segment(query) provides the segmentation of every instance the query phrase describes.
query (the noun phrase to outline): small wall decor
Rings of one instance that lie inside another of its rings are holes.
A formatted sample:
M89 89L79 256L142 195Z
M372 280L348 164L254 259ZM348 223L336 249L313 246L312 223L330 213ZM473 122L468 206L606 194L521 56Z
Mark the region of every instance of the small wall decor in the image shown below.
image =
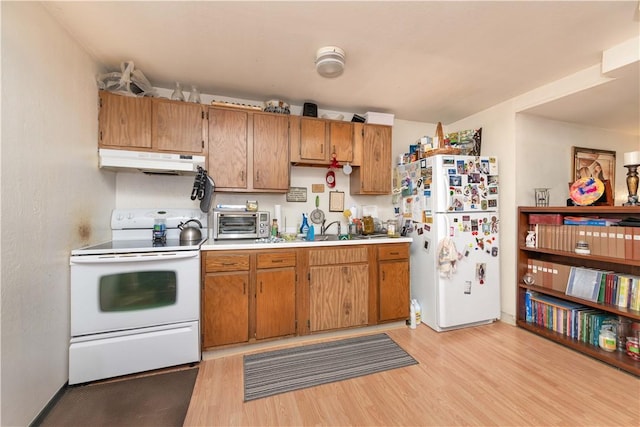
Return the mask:
M344 197L345 193L338 191L331 191L329 198L329 212L344 212Z
M307 202L307 187L289 187L289 191L286 195L286 202Z

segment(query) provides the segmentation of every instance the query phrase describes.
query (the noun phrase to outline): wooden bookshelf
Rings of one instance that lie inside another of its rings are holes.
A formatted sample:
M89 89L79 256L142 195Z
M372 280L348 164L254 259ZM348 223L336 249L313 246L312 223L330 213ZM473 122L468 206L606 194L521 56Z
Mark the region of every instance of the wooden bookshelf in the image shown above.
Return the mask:
M640 322L640 312L618 306L593 302L567 295L562 291L548 287L524 284L522 278L528 270L528 264L532 261L550 262L571 266L614 271L623 274L640 275L640 260L626 259L601 255L580 255L573 252L542 248L525 247L525 238L530 227L529 214L556 214L568 216L612 218L640 217L640 207L587 206L589 207L518 207L518 214L517 297L517 326L539 335L637 376L640 376L640 362L633 359L623 351L607 352L596 346L571 338L547 328L526 321L525 298L527 290L577 303L628 319L634 322Z

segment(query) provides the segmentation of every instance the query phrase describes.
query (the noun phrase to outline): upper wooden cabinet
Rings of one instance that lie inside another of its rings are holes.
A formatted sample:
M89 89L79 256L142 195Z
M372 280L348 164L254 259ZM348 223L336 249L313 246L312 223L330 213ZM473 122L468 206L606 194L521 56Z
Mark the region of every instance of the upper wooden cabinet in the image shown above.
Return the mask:
M290 183L289 145L289 122L287 116L263 113L254 113L253 118L253 190L259 190L288 192Z
M151 128L152 142L152 148L160 151L193 153L200 154L205 151L204 136L204 106L200 104L175 101L158 98L152 98L152 124Z
M137 97L124 96L105 91L100 91L99 132L99 146L107 148L119 148L136 150L201 154L205 152L204 136L205 126L204 106L200 104L188 103L157 98Z
M354 167L350 179L350 194L357 195L390 194L391 190L391 177L392 165L391 158L392 130L391 126L354 123L354 130L356 150L360 153L362 158L360 167Z
M291 128L291 162L300 165L327 165L331 162L332 156L335 152L338 163L354 162L354 130L353 123L347 122L306 117L299 117L291 116L290 120Z
M209 151L207 168L216 185L216 191L225 192L287 192L289 188L290 173L289 152L289 127L288 116L266 113L210 107L208 112L209 122L208 129Z
M151 149L151 98L141 97L131 97L119 95L104 91L99 91L99 98L100 105L99 112L99 146L136 149Z
M248 152L248 113L244 111L209 108L208 132L209 146L208 172L214 180L217 192L221 189L247 190Z

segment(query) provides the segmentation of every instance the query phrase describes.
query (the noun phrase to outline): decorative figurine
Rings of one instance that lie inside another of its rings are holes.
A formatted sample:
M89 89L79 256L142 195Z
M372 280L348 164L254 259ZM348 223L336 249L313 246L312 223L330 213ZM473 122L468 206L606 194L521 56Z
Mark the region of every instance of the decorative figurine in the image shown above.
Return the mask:
M536 245L536 235L534 230L529 230L531 231L527 231L527 235L525 241L526 247L534 248Z

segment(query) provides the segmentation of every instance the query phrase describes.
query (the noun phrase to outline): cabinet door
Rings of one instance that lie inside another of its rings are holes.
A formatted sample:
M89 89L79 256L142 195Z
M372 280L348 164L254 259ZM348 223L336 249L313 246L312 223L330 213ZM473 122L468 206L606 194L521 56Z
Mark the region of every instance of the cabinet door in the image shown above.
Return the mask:
M99 121L99 145L105 147L140 148L151 148L151 98L123 96L100 90L99 95L100 100Z
M289 125L288 117L284 115L261 114L255 113L253 117L253 188L264 190L279 190L286 192L289 188Z
M312 332L317 331L364 325L368 324L368 264L362 264L351 265L310 267L310 328Z
M248 309L249 305L249 272L244 272L223 274L207 274L205 278L203 301L203 317L202 321L203 335L203 348L221 345L244 342L248 341L249 319Z
M353 128L353 124L348 122L339 122L329 122L330 147L329 160L332 153L336 153L336 158L338 162L353 162L353 145L354 141Z
M199 104L174 101L155 98L152 103L152 146L155 150L173 152L181 152L199 154L204 153L204 140L203 136L204 116L203 106Z
M383 321L399 319L405 319L409 317L410 288L409 279L409 261L384 261L379 264L379 320Z
M209 138L208 171L218 188L247 189L247 152L248 112L209 108Z
M257 275L256 288L256 338L261 339L295 334L296 330L295 319L295 269L290 267L285 269L258 270Z
M364 135L362 143L363 147L361 155L362 159L361 166L351 174L350 180L351 186L351 194L389 194L391 191L391 127L380 125L364 125L362 131Z
M321 120L304 118L300 118L300 158L304 160L327 160L326 147L326 137L325 122Z
M364 143L362 173L362 189L366 192L372 192L386 194L390 193L391 179L391 127L386 126L364 125Z

